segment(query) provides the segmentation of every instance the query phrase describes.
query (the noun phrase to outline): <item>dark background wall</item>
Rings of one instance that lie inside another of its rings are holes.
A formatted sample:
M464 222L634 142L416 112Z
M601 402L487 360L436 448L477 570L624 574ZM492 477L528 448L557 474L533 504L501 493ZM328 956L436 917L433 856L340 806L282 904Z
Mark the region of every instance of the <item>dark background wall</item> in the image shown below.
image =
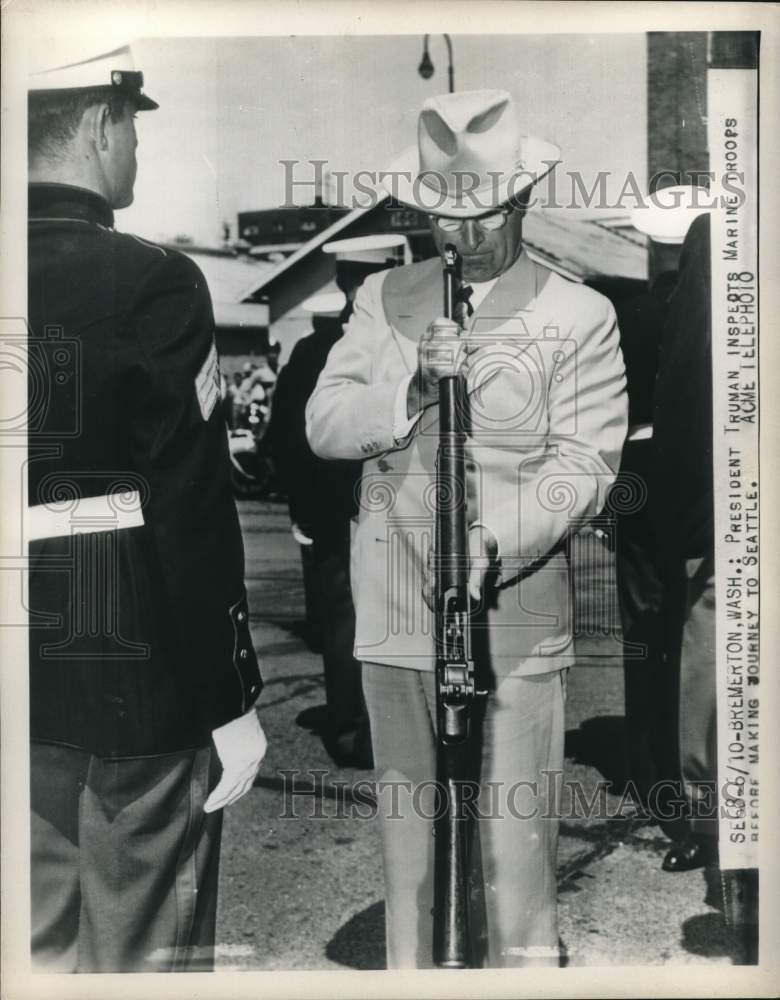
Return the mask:
M650 32L648 36L648 78L647 99L648 129L648 180L664 171L679 174L708 170L706 104L707 32ZM678 183L671 177L663 176L650 183L651 191ZM683 176L681 183L696 179Z

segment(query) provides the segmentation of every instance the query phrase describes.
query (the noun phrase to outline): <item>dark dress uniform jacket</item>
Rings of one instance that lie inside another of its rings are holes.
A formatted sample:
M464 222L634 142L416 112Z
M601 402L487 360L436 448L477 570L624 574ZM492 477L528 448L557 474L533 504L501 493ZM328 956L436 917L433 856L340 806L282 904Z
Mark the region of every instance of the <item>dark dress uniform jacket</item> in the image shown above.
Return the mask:
M286 365L280 371L274 392L269 430L269 441L273 460L281 481L287 491L291 519L311 534L320 553L349 548L349 522L358 512L357 495L362 464L358 461L320 459L313 453L306 437L305 408L333 345L343 336L342 318L316 315L312 319L313 332L297 342Z
M712 405L710 223L709 216L705 214L695 219L686 236L681 253L678 281L669 303L669 313L661 343L654 401L653 455L650 488L659 547L671 559L690 559L712 555L714 541L714 505L712 451Z
M202 274L187 257L114 230L111 208L95 193L62 184L30 186L29 265L30 385L29 422L29 504L138 491L142 499L144 524L114 530L45 538L30 544L31 739L84 749L104 758L156 755L207 745L211 730L244 713L256 699L262 684L249 633L241 534L229 482L226 427L217 392L218 378L211 300Z

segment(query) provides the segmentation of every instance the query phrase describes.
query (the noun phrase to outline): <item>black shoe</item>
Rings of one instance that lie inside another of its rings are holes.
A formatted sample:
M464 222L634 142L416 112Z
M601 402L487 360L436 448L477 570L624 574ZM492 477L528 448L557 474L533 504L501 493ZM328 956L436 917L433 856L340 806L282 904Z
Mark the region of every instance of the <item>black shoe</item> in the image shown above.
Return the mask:
M676 872L689 871L716 864L718 859L717 842L714 837L693 834L681 842L673 845L667 852L662 863L662 870L669 872Z
M318 734L327 728L329 716L328 710L326 705L318 705L302 710L296 717L295 722L299 727L308 729Z
M373 769L374 765L373 758L370 746L365 746L365 741L361 740L359 731L350 730L341 733L337 738L328 741L326 748L334 761L338 766L363 770Z

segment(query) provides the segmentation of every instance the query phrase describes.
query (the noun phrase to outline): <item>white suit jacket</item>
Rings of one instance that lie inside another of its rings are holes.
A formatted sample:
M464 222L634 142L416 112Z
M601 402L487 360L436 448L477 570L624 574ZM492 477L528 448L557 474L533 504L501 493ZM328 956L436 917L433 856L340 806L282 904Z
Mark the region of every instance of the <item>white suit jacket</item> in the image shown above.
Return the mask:
M478 670L498 676L539 673L571 665L573 652L568 564L561 544L571 526L599 513L617 470L628 421L624 371L614 311L608 300L584 286L571 283L521 255L476 310L463 334L479 347L468 363L470 425L467 439L468 521L485 524L499 542L500 572L473 615L472 649ZM434 529L436 452L438 440L438 408L429 407L404 441L393 440L394 403L400 382L417 366L417 342L429 323L442 312L442 272L439 258L371 275L360 290L343 338L334 345L307 408L307 431L313 451L325 459L364 459L359 515L353 531L352 582L356 611L355 655L362 660L426 669L433 669L433 618L421 598L422 572Z

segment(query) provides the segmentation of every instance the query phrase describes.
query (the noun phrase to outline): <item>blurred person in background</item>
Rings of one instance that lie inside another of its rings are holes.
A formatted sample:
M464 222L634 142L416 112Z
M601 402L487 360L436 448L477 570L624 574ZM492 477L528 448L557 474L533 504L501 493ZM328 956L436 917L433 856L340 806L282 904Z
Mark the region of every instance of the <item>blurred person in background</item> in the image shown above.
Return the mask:
M353 654L355 620L350 578L350 524L358 509L357 493L361 468L360 461L325 461L314 456L305 434L305 408L331 348L341 337L359 287L367 276L410 258L407 239L388 233L341 240L323 245L323 253L335 255L338 292L313 296L302 304L312 314L313 332L297 342L286 365L280 371L272 405L269 441L277 474L287 490L293 533L300 546L309 629L323 655L326 705L306 710L299 715L297 722L319 733L332 758L339 764L367 768L372 766L370 731L361 685L361 666Z
M243 377L241 372L236 371L228 382L226 389L225 397L227 416L227 422L230 429L235 429L239 423L239 414L241 409L245 404L245 400L241 388Z
M657 204L652 198L631 213L635 229L649 237L649 282L600 278L588 283L609 297L616 310L626 372L629 407L629 431L623 450L614 494L625 499L613 511L615 522L610 542L614 552L624 655L625 722L624 727L625 771L645 807L649 808L669 837L684 836L685 828L679 792L681 785L676 707L679 677L673 661L665 653L662 638L663 570L648 493L653 444L653 406L660 347L669 308L669 300L677 282L680 253L685 232L697 214L692 206L707 203L708 192L687 186L666 189Z
M661 345L655 391L649 495L662 571L662 625L663 657L678 683L666 709L677 724L676 748L687 815L663 861L665 871L678 872L717 863L717 791L714 563L714 495L712 457L712 397L710 231L709 215L705 214L686 224L677 283L672 293Z
M252 362L247 362L244 368L245 373L241 385L241 390L248 400L264 403L269 403L276 381L276 375L269 363L267 355L261 355Z
M695 329L697 318L705 322L700 303L687 302L683 308L691 308L691 330L684 344L672 344L682 331L670 336L671 303L675 295L680 325L679 270L683 239L709 199L707 191L687 185L663 189L632 213L632 224L649 238L651 279L647 293L622 302L618 308L622 344L627 367L630 409L630 427L621 462L621 473L637 502L634 508L618 516L615 541L617 578L625 651L626 737L629 775L635 782L644 803L670 839L685 843L691 830L685 801L681 751L683 741L679 639L669 626L670 574L669 542L676 532L670 525L662 525L657 516L659 498L668 490L683 490L682 482L663 482L659 474L659 441L653 425L660 418L667 428L677 422L681 399L670 413L670 394L664 387L674 378L668 351L700 350L693 345L706 334ZM705 365L687 371L688 397L694 410L711 407L711 394L703 380L709 379L708 358ZM680 870L703 863L703 857L684 859L671 850L663 862L666 870ZM666 399L659 403L658 394L666 391ZM680 427L679 441L686 436Z
M669 302L669 313L662 340L655 391L650 496L663 570L663 636L665 656L675 665L680 684L675 707L679 729L678 754L687 819L683 834L677 834L662 863L666 872L683 872L706 866L719 871L725 919L733 932L737 963L758 962L758 872L757 868L721 869L718 853L719 808L724 805L724 792L718 783L716 655L715 497L713 469L713 402L711 220L706 212L695 218L684 237L677 282Z

